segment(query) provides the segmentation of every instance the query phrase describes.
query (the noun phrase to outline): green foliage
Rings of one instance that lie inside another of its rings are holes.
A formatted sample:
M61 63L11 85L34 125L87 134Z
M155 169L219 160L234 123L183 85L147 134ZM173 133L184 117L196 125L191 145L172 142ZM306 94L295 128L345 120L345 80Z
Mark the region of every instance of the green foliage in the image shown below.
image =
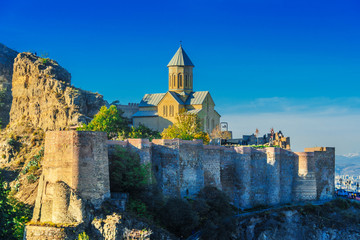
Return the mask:
M151 176L150 163L145 165L140 163L140 159L139 155L135 152L119 147L117 147L114 152L114 154L110 155L110 186L112 192L126 192L131 194L135 194L144 189L148 184Z
M163 207L160 212L160 216L161 222L167 229L178 236L183 237L189 236L194 229L198 226L199 222L199 218L196 212L192 208L190 204L185 200L178 198L170 198Z
M82 232L82 233L78 235L78 240L89 240L90 239L88 235L87 236L86 232Z
M153 217L148 213L147 209L146 204L142 202L142 201L138 199L130 198L130 199L127 206L130 211L137 214L139 216L144 217L150 219Z
M108 108L104 105L94 117L92 121L87 125L86 124L76 129L79 131L102 131L106 132L109 139L116 138L119 133L125 136L128 131L129 133L128 120L122 116L122 112L117 109L115 105L112 105Z
M160 133L158 131L154 131L147 127L141 124L137 127L134 127L132 126L128 135L129 138L146 138L150 140L150 141L153 139L160 139L161 137Z
M193 207L198 214L201 220L200 223L200 227L202 230L202 239L230 239L231 235L236 229L235 219L232 217L234 214L234 209L230 203L230 199L221 191L214 187L208 186L202 189L198 194L196 199L193 202Z
M44 155L44 148L41 148L41 149L37 155L33 156L31 161L29 161L22 172L24 174L29 173L33 173L37 170L40 169L41 165L41 161Z
M172 139L177 138L185 140L202 139L206 145L210 140L209 135L201 130L201 125L199 120L196 114L190 113L185 111L181 111L176 118L176 122L172 125L165 129L164 130L161 134L162 138L167 139Z
M28 208L23 204L17 201L9 196L9 189L5 188L3 179L0 172L0 239L10 239L8 240L17 239L23 239L23 234L25 223L29 221L31 214L31 209Z

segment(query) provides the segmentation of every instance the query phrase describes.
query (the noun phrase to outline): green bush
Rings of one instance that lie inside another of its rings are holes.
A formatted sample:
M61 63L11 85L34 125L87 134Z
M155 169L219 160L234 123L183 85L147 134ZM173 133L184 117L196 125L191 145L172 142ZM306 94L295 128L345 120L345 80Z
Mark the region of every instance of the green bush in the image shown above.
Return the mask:
M161 138L161 134L157 131L154 131L147 127L141 124L137 127L131 127L130 132L129 132L127 137L132 138L146 138L150 140L150 141L153 139L159 139Z
M161 220L162 225L163 225L170 231L180 237L185 237L190 235L194 229L198 226L199 222L199 218L196 212L192 208L190 204L185 200L178 198L170 198L166 203L161 210L159 216Z
M233 216L235 212L233 207L230 203L230 199L221 191L214 187L208 186L202 189L197 195L196 199L192 203L194 209L198 214L201 220L200 223L200 227L202 230L202 239L230 239L231 235L236 229L236 225L235 220Z
M150 164L144 165L140 163L140 158L137 153L125 148L117 147L114 152L114 154L110 155L110 187L112 192L126 192L132 195L136 195L146 187L149 183L150 177L151 177Z
M22 239L25 225L25 223L29 221L31 214L31 209L27 207L23 204L17 201L9 196L9 189L6 189L0 171L0 239L5 239L9 240L16 239Z
M89 240L90 239L88 235L87 236L86 232L82 232L82 233L78 235L78 240Z
M106 132L109 139L116 138L119 133L123 135L129 132L128 122L129 122L126 118L122 117L122 112L118 110L115 105L112 105L108 108L104 105L94 117L92 121L87 125L86 124L76 129L79 131L101 131Z

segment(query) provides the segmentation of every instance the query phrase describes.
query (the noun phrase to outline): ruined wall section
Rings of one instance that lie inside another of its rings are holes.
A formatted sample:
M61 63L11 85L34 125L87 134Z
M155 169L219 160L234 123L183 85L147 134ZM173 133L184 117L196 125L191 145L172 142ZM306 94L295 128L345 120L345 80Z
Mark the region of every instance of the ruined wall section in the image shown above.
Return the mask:
M82 90L71 86L71 75L55 61L50 59L44 59L30 53L20 53L15 59L13 69L12 89L13 97L12 105L10 115L10 127L14 129L21 129L24 124L35 128L39 127L45 130L56 130L68 128L72 126L76 126L83 122L86 123L97 113L101 106L106 105L106 103L101 95Z
M45 153L43 163L43 172L40 179L33 217L33 221L60 223L79 223L86 220L86 214L85 210L87 203L91 203L97 208L105 199L110 197L110 189L108 160L107 139L106 133L99 132L55 131L46 133L45 142Z
M335 190L335 148L327 147L317 147L315 148L305 148L305 152L311 152L314 154L314 158L316 186L316 197L320 200L331 199Z

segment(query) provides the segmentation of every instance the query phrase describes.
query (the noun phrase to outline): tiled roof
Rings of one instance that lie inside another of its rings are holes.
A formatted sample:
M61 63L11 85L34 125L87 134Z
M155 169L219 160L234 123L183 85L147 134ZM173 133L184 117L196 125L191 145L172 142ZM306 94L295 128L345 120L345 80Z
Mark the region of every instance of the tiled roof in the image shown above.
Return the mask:
M162 99L165 95L167 93L159 93L155 94L145 94L139 105L139 107L146 107L157 106L158 104Z
M169 92L175 99L178 103L183 105L184 103L178 95L177 93L170 91Z
M190 59L183 49L181 45L167 66L191 66L195 67L194 66Z
M203 109L191 109L193 110L189 110L186 112L193 114L197 114Z
M190 93L190 95L187 99L185 103L185 105L193 105L202 104L206 97L209 93L208 91L197 91L199 92L194 92Z
M188 105L197 105L202 104L206 97L209 93L208 91L191 92L188 97L185 103L182 101L178 93L170 91L169 92L176 100L179 104ZM139 105L139 107L153 107L158 105L161 100L162 100L166 93L158 93L156 94L145 94Z

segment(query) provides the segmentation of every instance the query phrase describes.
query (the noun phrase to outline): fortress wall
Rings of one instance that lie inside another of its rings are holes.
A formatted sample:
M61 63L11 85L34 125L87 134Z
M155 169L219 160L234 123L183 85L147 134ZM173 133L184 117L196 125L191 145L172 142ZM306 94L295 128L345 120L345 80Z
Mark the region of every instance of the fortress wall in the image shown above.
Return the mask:
M234 149L236 153L235 155L234 153L234 158L236 170L236 185L238 197L237 198L239 202L238 201L238 206L240 206L246 208L250 208L252 203L250 198L251 194L251 170L250 172L251 154L252 148L248 147L235 147Z
M85 205L83 200L87 200L92 203L98 208L104 199L110 197L110 189L106 133L100 132L52 131L54 132L47 132L45 138L45 153L43 163L43 172L40 178L37 197L34 210L33 220L44 222L50 221L55 223L80 222L84 221L83 216Z
M221 152L218 147L207 146L205 145L203 149L203 155L201 156L203 168L204 170L204 185L207 186L213 186L221 190L222 190L220 175L220 170Z
M130 148L135 149L135 148L141 150L136 152L140 153L139 154L141 161L142 164L146 164L151 163L152 159L152 155L151 151L152 143L147 139L127 139L128 145Z
M315 175L316 183L317 199L321 200L328 199L332 198L335 190L335 148L327 147L326 148L322 147L315 148L305 148L305 152L313 152L314 154Z
M153 145L152 152L152 161L153 169L155 169L155 175L157 186L163 191L164 195L171 196L180 196L180 164L179 155L178 142L172 142L164 146L160 145Z
M314 152L296 152L295 155L294 187L293 188L293 201L316 200L317 196L315 172Z
M265 149L266 153L266 161L267 159L266 166L266 178L263 184L264 185L266 186L266 200L267 204L272 205L278 204L280 201L280 149L278 148L267 148ZM285 184L287 183L283 183L281 184ZM256 171L258 171L257 168Z
M266 152L260 150L254 149L252 149L251 154L250 168L249 169L251 175L250 176L251 186L250 201L252 204L252 206L261 205L266 205L267 203L267 183L266 185L267 179L267 157Z
M296 157L293 152L289 151L290 150L279 149L280 151L280 202L278 203L288 203L292 201L292 196L293 198L292 192L294 184L295 171L297 171L297 169L295 169L295 163Z
M161 139L156 139L151 142L139 139L130 139L122 142L116 141L117 145L127 146L137 150L143 162L151 161L153 174L155 177L157 186L168 196L188 196L196 194L201 188L208 185L214 186L223 191L230 197L235 205L246 208L262 204L271 205L293 201L314 200L320 197L331 197L327 193L328 189L334 188L331 184L333 173L329 170L334 169L334 154L329 151L319 151L321 148L311 149L315 152L295 153L288 150L277 148L254 149L249 147L238 147L228 148L220 146L203 145L201 141L187 141L176 139L171 140ZM322 182L318 183L319 178Z
M230 198L234 203L239 201L235 191L236 175L236 168L234 159L234 155L237 153L232 149L224 148L219 148L218 152L219 151L221 155L220 164L220 178L222 189Z
M200 189L204 187L204 171L202 163L202 157L204 157L203 146L202 142L200 141L189 142L179 141L178 149L179 153L179 166L180 170L179 174L180 194L182 197L195 195Z
M78 172L78 177L76 180L77 185L75 188L84 199L88 200L97 207L102 203L104 199L110 197L110 190L109 167L108 155L107 136L104 132L81 131L77 131L74 141L74 155L75 159L73 173L75 177Z

